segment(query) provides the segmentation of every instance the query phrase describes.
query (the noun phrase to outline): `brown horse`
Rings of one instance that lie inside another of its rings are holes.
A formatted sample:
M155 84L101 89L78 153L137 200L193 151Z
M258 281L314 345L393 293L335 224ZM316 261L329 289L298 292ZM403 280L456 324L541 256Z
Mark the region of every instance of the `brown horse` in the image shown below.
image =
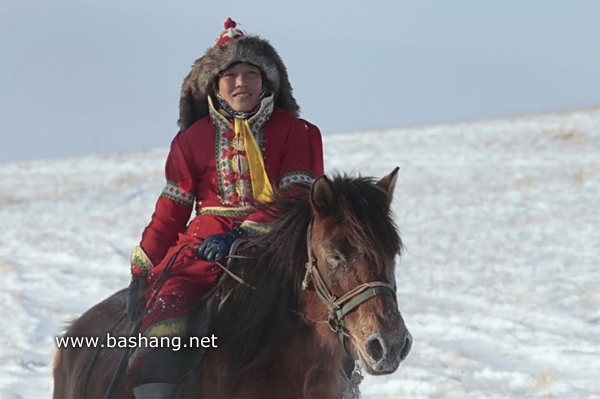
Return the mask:
M248 256L239 260L234 270L248 285L241 285L232 278L223 278L220 284L221 295L226 297L212 323L211 331L217 338L217 349L208 349L200 366L195 365L180 386L177 398L225 398L229 399L270 398L341 398L345 385L342 369L348 355L359 361L368 373L376 375L393 373L410 350L412 339L399 312L396 298L395 259L402 249L400 237L391 216L390 208L398 167L378 182L370 178L337 176L332 179L322 176L292 200L277 197L274 204L278 214L270 232L251 246L259 249L260 256ZM54 399L103 399L126 349L122 348L62 347L57 352L54 369ZM125 317L124 289L91 308L68 328L64 337L99 337L101 343L109 330L113 336L127 336L133 327ZM112 398L133 398L131 378L122 376L112 387Z

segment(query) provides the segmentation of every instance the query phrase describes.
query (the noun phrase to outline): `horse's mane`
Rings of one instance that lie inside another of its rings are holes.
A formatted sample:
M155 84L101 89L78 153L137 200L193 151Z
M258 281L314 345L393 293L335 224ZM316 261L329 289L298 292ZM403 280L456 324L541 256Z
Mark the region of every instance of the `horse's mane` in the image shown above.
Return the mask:
M253 241L246 252L249 258L240 260L234 271L255 288L243 287L229 278L223 287L230 290L229 296L214 325L221 336L229 341L233 349L229 354L235 372L241 372L263 360L265 355L281 341L289 329L301 322L301 318L291 310L299 310L299 292L307 260L307 230L312 218L309 186L296 186L293 196L275 195L271 203L262 207L263 211L270 213L274 220L268 233ZM396 226L392 219L387 201L387 193L375 184L374 179L362 177L354 178L336 175L330 180L336 197L336 210L333 216L344 225L348 239L360 247L373 264L382 267L385 262L378 262L384 253L400 253L402 245Z

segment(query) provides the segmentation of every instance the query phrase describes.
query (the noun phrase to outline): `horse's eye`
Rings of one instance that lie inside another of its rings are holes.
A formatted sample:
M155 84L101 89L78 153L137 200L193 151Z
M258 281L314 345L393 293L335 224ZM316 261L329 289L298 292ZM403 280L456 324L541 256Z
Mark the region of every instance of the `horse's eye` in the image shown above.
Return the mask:
M339 253L332 253L327 256L327 262L330 266L336 268L345 266L346 260L343 254Z

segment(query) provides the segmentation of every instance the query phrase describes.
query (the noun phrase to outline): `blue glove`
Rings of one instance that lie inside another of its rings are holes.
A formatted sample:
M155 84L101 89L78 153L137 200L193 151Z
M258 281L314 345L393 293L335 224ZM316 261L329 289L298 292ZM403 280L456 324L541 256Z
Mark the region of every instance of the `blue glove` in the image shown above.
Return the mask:
M228 232L207 237L197 249L197 254L200 258L210 262L220 261L222 259L228 254L231 247L235 240L246 236L241 228L236 228Z

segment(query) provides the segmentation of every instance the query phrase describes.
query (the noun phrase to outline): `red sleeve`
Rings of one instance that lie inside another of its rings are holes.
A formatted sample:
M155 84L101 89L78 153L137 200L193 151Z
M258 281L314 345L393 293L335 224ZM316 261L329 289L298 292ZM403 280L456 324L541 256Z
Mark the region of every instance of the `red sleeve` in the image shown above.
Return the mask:
M312 124L308 121L302 120L305 124L308 131L312 154L312 174L313 179L319 176L324 174L324 158L323 153L322 138L321 133L317 126Z
M323 173L323 155L321 133L317 127L301 119L299 122L291 126L287 139L284 144L279 172L279 177L277 182L272 182L277 189L284 195L294 195L294 186L301 184L311 184L313 179ZM260 225L273 221L265 212L255 212L248 217L241 227L247 230L259 230L254 233L260 233Z
M190 151L180 133L172 142L165 166L166 185L157 201L155 209L150 222L143 232L140 246L155 267L160 262L170 247L175 243L179 233L184 231L194 206L195 192L196 172L192 162L191 154L185 153Z

